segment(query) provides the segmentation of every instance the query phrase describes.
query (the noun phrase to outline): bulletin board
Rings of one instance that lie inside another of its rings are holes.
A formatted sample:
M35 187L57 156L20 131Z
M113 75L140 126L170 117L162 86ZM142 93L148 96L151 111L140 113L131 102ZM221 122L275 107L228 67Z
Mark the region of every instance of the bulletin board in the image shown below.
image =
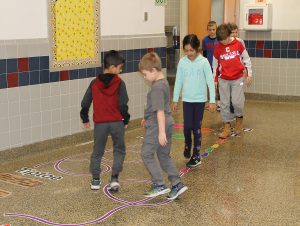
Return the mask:
M56 71L100 66L100 0L49 0L49 22L50 30L49 34L50 44L50 71Z

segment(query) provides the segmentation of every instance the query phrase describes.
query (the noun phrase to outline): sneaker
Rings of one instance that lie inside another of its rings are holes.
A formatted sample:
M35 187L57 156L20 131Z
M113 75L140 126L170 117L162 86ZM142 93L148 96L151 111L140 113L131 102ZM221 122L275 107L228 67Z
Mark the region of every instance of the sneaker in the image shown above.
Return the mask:
M118 178L114 178L112 177L109 184L108 189L110 192L118 192L119 188L120 188L120 184L119 183Z
M101 181L100 179L92 179L91 182L91 189L94 190L99 190L100 189Z
M168 200L173 200L175 199L180 195L185 192L188 188L189 187L185 186L182 182L179 182L179 183L171 187L173 188L171 190L167 197Z
M187 146L186 145L183 153L183 154L186 159L192 158L191 157L191 148L190 148Z
M193 168L201 164L201 157L199 156L192 156L192 158L187 162L186 166L190 168Z
M217 111L221 112L219 111L221 111L221 106L219 105L217 105Z
M164 185L159 185L153 184L150 190L143 195L146 197L154 197L165 194L170 192L171 190Z

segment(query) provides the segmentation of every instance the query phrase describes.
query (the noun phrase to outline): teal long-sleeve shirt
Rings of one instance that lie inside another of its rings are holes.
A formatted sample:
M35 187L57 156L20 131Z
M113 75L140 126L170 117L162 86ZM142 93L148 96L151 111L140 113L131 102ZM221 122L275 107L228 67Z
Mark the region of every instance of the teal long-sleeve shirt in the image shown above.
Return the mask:
M207 85L209 89L210 98L210 103L215 103L215 89L213 77L211 67L207 59L200 55L193 61L192 61L186 56L181 59L178 64L175 83L173 98L173 102L178 102L181 91L182 91L182 101L194 103L195 102L207 102Z

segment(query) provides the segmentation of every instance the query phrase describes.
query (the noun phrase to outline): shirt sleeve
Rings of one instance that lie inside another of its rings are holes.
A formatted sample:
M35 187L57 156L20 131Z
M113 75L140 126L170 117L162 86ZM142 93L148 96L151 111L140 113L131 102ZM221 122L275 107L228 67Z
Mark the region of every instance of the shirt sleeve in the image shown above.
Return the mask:
M218 72L217 72L219 64L219 63L216 49L215 49L213 57L212 67L213 71L213 77L216 82L217 79L217 77L216 79Z
M205 37L202 41L202 51L207 51Z
M121 81L119 95L119 110L121 114L123 117L123 121L126 126L128 124L130 119L130 115L128 111L128 102L129 100L125 83L124 81Z
M165 105L164 101L165 99L164 94L165 96L163 88L161 84L157 84L159 85L155 85L152 87L151 96L152 106L152 110L157 112L157 111L161 110L164 111L165 109Z
M215 90L214 81L212 73L210 64L209 63L207 59L206 62L204 64L204 72L206 80L207 85L209 89L209 93L210 97L209 96L210 102L211 103L215 103Z
M181 61L180 61L177 68L175 83L173 97L173 102L178 102L180 93L183 85L183 78L184 74L183 69L181 63Z
M241 42L240 45L240 50L242 54L241 55L243 64L244 64L246 69L247 75L248 76L252 76L252 65L250 57L247 51L242 44Z
M90 84L87 90L86 91L81 103L81 107L80 116L82 120L83 123L85 123L89 122L89 114L88 116L90 105L91 107L92 99L92 85L94 81L94 79Z

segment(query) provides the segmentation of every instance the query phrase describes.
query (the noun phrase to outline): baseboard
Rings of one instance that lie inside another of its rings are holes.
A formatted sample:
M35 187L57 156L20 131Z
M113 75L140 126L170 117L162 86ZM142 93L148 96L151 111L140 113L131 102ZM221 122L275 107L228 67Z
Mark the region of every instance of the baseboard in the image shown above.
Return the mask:
M245 97L248 99L253 100L270 101L275 102L300 102L300 96L284 96L280 95L266 94L248 93L245 93Z

